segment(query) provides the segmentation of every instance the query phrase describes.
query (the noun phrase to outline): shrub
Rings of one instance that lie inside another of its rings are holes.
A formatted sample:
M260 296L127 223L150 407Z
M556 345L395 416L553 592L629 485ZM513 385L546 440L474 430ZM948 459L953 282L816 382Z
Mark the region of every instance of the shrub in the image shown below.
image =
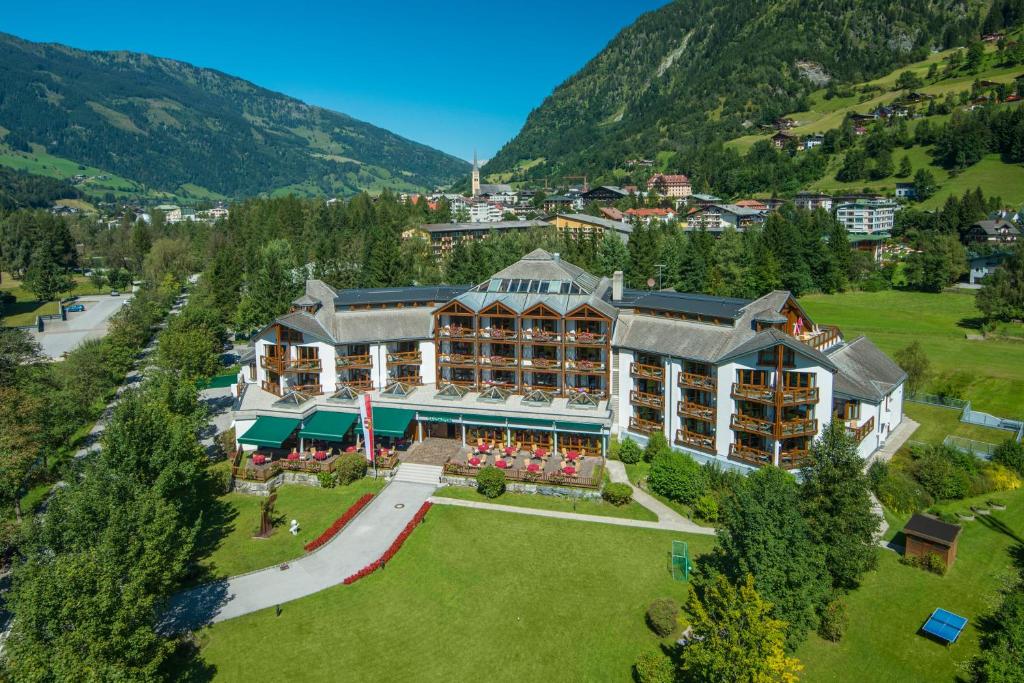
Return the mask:
M1024 476L1024 445L1011 438L999 445L993 454L992 461L1013 470L1019 475Z
M488 498L496 498L504 493L506 487L505 482L505 473L496 467L488 466L481 469L477 476L477 490L482 494Z
M900 558L900 562L905 565L919 568L940 575L944 575L947 569L945 561L938 555L934 553L928 553L922 557L904 555Z
M339 457L336 470L338 483L345 485L362 478L366 475L368 465L364 456L360 452L343 454Z
M322 488L334 488L337 484L337 479L334 473L326 472L318 472L317 477Z
M672 500L692 505L707 489L707 475L705 470L687 455L672 451L666 451L658 455L653 462L647 479L651 490Z
M933 499L921 484L905 473L890 468L885 476L874 489L876 494L883 505L896 512L905 513L915 512L932 505Z
M618 457L620 461L626 464L634 464L640 462L644 454L643 450L639 446L635 441L628 437L619 444L618 451Z
M647 462L653 462L659 454L672 451L666 437L662 432L656 432L650 435L647 445L643 452L643 459Z
M872 463L867 472L868 479L870 488L877 493L879 487L890 474L889 462L879 460Z
M719 509L718 500L712 495L706 494L699 497L694 504L694 513L700 518L710 522L714 522L718 521L719 515Z
M957 462L942 448L930 448L914 464L914 474L923 487L933 496L938 499L960 499L966 496L970 490L971 478L969 473L959 467Z
M619 506L629 503L632 497L633 490L630 485L623 483L609 483L604 488L602 492L602 497L608 502L614 505Z
M675 679L675 672L671 659L658 650L651 650L641 654L635 665L636 678L641 683L672 683Z
M842 638L848 623L848 616L845 602L838 597L828 603L821 612L818 629L818 634L823 638L832 642L839 642Z
M679 606L672 598L663 598L654 601L649 607L646 613L646 617L649 627L659 636L664 637L669 635L678 627Z
M985 467L982 475L985 479L988 485L988 490L993 491L1014 490L1020 488L1021 484L1021 480L1015 471L1004 465L999 463L992 463Z

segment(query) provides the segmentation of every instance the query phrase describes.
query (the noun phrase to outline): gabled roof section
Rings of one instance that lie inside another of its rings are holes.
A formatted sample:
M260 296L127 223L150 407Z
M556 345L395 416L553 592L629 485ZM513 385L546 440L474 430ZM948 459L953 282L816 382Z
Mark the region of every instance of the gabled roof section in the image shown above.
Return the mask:
M266 326L257 333L257 337L261 336L274 324L278 324L300 332L305 335L326 343L335 343L334 338L315 316L304 311L295 311L279 317L272 323Z
M493 275L491 279L510 280L526 280L571 282L577 284L582 292L588 294L593 293L600 279L577 266L563 260L558 256L541 249L536 249L515 263Z
M750 300L668 291L657 291L625 289L621 300L612 302L610 290L605 293L605 300L619 308L643 308L732 320L738 319L746 306L750 304Z
M371 289L347 289L338 291L334 299L335 308L345 308L355 306L397 304L446 302L467 291L470 287L466 285L456 286L443 286L415 287L402 287Z
M732 348L719 358L717 362L724 362L745 355L757 352L761 350L781 345L815 361L823 367L833 370L837 367L828 356L798 341L794 338L776 329L772 328L758 333L746 341Z
M308 294L304 294L292 302L293 305L298 306L315 306L321 304L320 300L313 297Z
M903 382L907 377L906 372L880 350L868 338L861 336L844 345L834 347L828 350L828 355L838 369L833 392L878 403L894 388Z

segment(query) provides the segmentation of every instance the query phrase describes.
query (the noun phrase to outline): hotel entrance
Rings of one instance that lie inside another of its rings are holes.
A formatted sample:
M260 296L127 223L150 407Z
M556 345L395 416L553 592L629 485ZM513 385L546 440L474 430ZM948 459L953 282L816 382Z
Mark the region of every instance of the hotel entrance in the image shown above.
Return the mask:
M436 438L458 440L461 442L461 426L450 423L436 422L423 422L423 434L424 438Z

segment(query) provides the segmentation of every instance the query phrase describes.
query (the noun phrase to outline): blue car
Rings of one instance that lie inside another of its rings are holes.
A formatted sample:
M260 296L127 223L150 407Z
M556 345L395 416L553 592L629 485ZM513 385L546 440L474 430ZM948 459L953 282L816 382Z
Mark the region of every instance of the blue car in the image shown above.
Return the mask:
M82 312L85 310L85 306L82 304L73 304L65 308L66 312Z

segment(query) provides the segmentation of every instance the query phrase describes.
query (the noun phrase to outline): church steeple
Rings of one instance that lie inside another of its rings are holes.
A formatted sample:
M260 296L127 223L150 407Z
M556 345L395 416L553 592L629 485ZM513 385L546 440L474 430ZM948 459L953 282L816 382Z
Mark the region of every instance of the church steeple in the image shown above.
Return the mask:
M472 175L471 185L472 189L472 196L479 196L480 192L480 173L476 149L474 148Z

